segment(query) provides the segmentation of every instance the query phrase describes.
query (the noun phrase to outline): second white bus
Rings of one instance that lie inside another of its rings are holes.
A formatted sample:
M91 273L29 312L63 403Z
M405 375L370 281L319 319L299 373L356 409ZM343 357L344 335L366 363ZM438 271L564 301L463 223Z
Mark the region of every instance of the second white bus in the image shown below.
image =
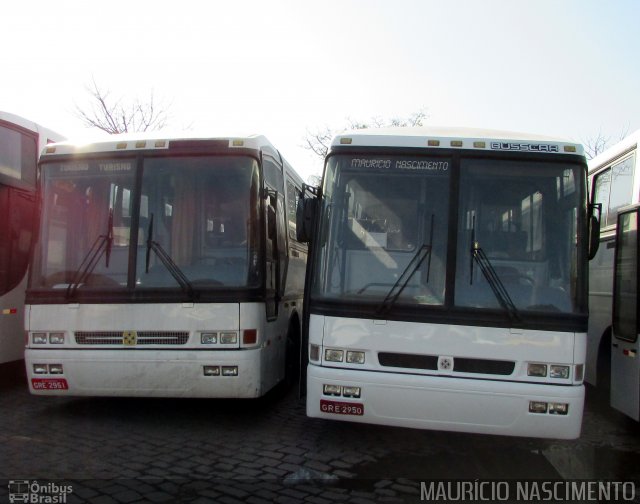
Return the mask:
M0 364L21 361L24 355L24 301L30 249L35 231L36 213L35 193L37 174L37 164L39 153L47 143L63 140L62 136L33 122L16 115L0 111Z
M327 157L322 185L315 199L306 199L301 208L302 238L311 238L311 247L304 335L308 333L307 414L314 417L426 429L552 438L576 438L580 435L584 400L583 372L586 347L587 309L588 216L586 198L587 166L581 145L552 138L480 130L404 129L350 131L335 137Z
M27 292L26 321L28 340L26 363L30 389L33 394L250 398L261 396L283 380L295 380L298 368L306 247L295 241L295 205L301 179L264 136L210 138L153 136L116 138L89 144L62 143L49 147L42 156L39 194L42 204L41 221Z
M591 200L594 205L601 205L602 221L601 238L597 253L590 264L589 313L587 356L585 380L595 386L599 396L609 399L613 407L638 420L640 416L638 405L640 385L640 365L635 357L622 355L628 344L613 335L613 317L614 259L617 246L617 221L619 211L623 208L640 202L640 177L637 170L638 145L640 141L640 131L636 131L589 161L589 175ZM632 380L627 373L624 378L620 373L623 368L634 363L638 370Z

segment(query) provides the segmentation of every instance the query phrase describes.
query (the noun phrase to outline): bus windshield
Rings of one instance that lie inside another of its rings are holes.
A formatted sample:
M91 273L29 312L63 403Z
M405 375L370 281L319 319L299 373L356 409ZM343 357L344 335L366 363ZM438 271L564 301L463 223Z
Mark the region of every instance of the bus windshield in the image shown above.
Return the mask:
M314 284L314 292L329 299L350 298L380 303L394 289L397 294L396 302L438 305L444 303L449 195L449 161L445 159L402 156L364 157L337 155L329 159L325 176L324 204L320 240L320 261ZM405 277L405 285L394 287L401 276Z
M318 261L312 287L313 298L368 303L379 306L444 306L448 303L460 308L502 310L505 304L498 292L504 293L516 313L531 311L574 313L579 311L576 284L578 280L578 225L584 185L577 165L526 160L514 161L479 158L461 159L458 170L451 169L452 160L434 157L342 154L329 157L325 174ZM457 222L450 223L450 219L452 208L457 208ZM480 265L474 256L480 251L486 260ZM452 194L451 185L459 189Z
M259 171L257 162L253 158L236 156L187 156L181 157L146 157L141 163L135 158L92 159L47 163L42 168L43 219L39 247L36 252L30 288L89 290L94 289L179 289L181 277L194 289L259 286ZM136 185L142 169L141 186Z

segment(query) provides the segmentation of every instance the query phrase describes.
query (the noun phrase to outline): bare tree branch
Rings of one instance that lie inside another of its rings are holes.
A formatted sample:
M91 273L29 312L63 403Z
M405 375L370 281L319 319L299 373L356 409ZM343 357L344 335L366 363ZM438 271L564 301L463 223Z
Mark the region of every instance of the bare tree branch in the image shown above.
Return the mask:
M168 121L168 113L164 107L157 108L152 91L146 103L136 99L128 105L121 99L114 101L110 98L110 92L100 88L93 78L90 86L85 86L90 98L90 103L87 108L75 105L75 114L87 127L96 128L111 134L134 132L153 131L165 127Z
M379 116L375 116L364 122L352 119L348 117L346 120L346 127L341 129L349 129L354 130L372 128L377 128L390 126L399 127L412 127L423 126L424 120L428 118L428 114L423 107L406 118L396 117L389 119L385 119ZM324 128L311 131L307 129L307 134L304 138L303 148L310 150L319 157L324 159L328 152L331 140L334 135L334 130L326 127Z
M585 149L585 153L588 159L592 159L605 150L611 145L611 137L605 137L600 129L597 135L587 138L582 142ZM629 125L621 130L616 140L614 141L620 141L627 137L629 133Z

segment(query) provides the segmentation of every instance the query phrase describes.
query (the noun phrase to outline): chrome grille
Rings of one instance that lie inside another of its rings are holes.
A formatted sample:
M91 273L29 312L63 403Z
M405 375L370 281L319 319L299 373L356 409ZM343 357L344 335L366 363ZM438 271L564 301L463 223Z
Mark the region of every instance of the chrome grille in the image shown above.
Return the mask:
M189 338L189 331L139 331L136 335L136 345L185 345ZM123 341L124 337L123 332L113 331L79 331L75 333L75 340L78 345L123 345Z

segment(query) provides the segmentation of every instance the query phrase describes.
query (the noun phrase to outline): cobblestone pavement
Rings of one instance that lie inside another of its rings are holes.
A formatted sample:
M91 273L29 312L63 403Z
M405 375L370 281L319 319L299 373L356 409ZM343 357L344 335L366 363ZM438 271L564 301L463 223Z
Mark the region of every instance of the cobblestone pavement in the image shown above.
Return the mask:
M459 478L473 480L599 478L640 481L640 444L638 424L606 408L588 404L581 438L576 441L557 441L412 430L310 419L305 416L304 405L293 390L256 401L166 399L34 397L29 394L24 382L0 385L0 503L9 502L8 481L37 481L42 495L51 496L67 485L72 487L64 502L121 503L161 502L280 503L324 503L420 502L421 481Z

